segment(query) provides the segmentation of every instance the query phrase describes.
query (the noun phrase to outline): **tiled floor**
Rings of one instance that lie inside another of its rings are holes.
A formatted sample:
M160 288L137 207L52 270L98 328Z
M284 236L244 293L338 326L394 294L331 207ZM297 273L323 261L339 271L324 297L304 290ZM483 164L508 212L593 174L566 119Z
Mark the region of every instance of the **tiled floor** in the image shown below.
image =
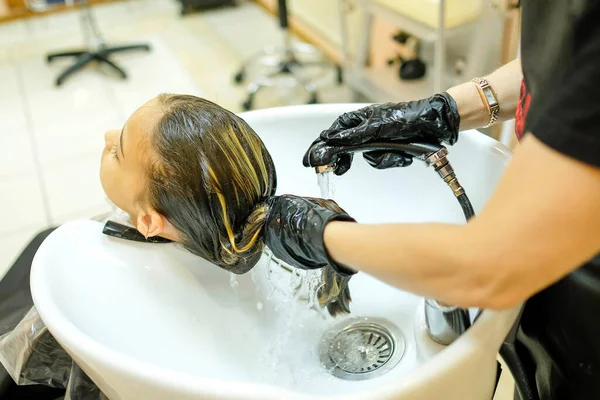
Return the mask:
M240 105L244 98L244 88L232 85L232 78L243 60L267 45L278 44L281 37L275 19L254 4L246 3L236 8L231 8L181 17L175 0L131 0L126 2L103 5L94 8L101 29L110 44L146 42L152 45L151 53L132 53L113 58L129 73L129 80L123 81L92 68L80 72L58 89L53 86L54 79L69 62L59 61L51 65L45 63L45 53L80 47L82 40L76 11L0 24L0 142L3 146L0 167L0 277L35 233L48 226L56 225L75 218L88 218L109 210L98 177L99 159L105 129L120 127L136 107L161 92L179 92L200 95L234 111L241 111ZM280 91L269 89L256 97L256 108L306 102L305 93L292 89ZM332 71L319 81L321 102L345 102L351 100L347 88L335 86ZM511 384L509 380L500 390L501 400L512 399L508 394Z

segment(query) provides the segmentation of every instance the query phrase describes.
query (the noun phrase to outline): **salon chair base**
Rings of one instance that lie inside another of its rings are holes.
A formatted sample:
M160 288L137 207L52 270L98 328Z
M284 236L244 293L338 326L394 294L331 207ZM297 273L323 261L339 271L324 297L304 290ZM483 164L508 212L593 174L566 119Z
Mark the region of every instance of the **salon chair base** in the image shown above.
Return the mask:
M134 45L130 45L114 47L101 47L96 51L86 50L88 51L70 51L50 54L46 56L49 63L58 58L71 57L76 57L76 62L60 74L56 80L56 86L61 86L67 78L85 67L93 61L107 65L121 77L124 79L128 78L126 72L109 58L111 54L130 51L136 51L140 50L147 51L151 50L150 46L146 44L138 44Z
M242 104L243 109L247 111L253 108L254 98L257 92L263 88L277 85L277 79L285 76L293 81L307 92L309 98L306 104L315 104L319 102L316 86L305 73L305 69L314 68L324 70L331 67L331 63L324 59L316 48L305 43L296 44L278 49L268 48L250 58L234 76L235 83L240 84L246 80L249 70L256 66L270 69L270 71L260 74L247 85L247 98ZM336 72L335 79L338 84L343 83L342 67L336 65ZM303 56L308 56L314 59L306 61L302 60Z

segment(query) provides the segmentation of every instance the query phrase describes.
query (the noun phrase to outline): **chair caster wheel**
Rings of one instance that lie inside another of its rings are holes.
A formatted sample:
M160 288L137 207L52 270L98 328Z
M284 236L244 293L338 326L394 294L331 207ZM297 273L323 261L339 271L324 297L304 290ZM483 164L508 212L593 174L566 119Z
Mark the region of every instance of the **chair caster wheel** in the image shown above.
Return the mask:
M314 94L310 99L307 104L317 104L319 103L318 98L316 94Z
M245 71L241 70L234 76L234 82L238 84L242 83L244 81L245 77Z
M244 111L248 111L252 109L253 104L253 100L252 99L248 99L242 103L242 107Z

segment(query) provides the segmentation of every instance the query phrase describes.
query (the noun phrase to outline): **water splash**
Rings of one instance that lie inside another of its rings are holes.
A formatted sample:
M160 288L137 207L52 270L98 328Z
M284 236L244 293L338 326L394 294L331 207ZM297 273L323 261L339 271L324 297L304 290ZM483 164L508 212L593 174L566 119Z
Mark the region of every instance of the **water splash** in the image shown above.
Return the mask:
M327 171L329 172L317 173L317 180L320 191L321 198L329 199L333 200L335 196L334 175L333 171ZM325 310L319 305L317 293L319 289L324 283L322 276L322 271L318 271L316 274L312 275L310 281L307 283L309 291L309 306L315 310L323 312Z
M277 288L275 284L274 279L272 275L273 267L275 263L274 259L272 254L271 254L267 261L266 276L268 284L268 287L266 299L267 301L271 301L272 300Z
M267 300L262 311L270 322L266 329L270 337L258 360L256 372L258 380L289 386L305 385L317 376L322 376L323 371L320 365L317 352L320 333L325 331L329 323L323 316L317 300L314 288L321 284L316 271L306 271L292 268L269 255L265 273L269 283Z
M238 292L239 284L236 274L230 272L230 285L235 293L237 294Z
M262 326L256 328L269 338L258 352L257 364L251 375L258 381L291 387L304 387L315 379L326 380L334 379L331 375L326 374L319 360L318 348L320 336L329 329L332 321L326 310L319 305L317 294L318 290L323 283L320 270L308 271L294 268L275 258L269 249L265 247L265 253L260 268L253 269L251 278L260 294L260 299L255 305L261 316ZM321 197L332 198L334 194L332 182L333 174L319 174L319 185L321 189Z
M318 270L314 270L308 272L304 282L306 289L308 300L307 305L308 309L312 310L316 312L320 315L322 319L325 319L327 315L324 308L322 308L318 300L318 291L324 284L321 275L322 271Z
M334 176L333 172L329 171L330 172L317 173L317 179L318 185L320 189L320 197L327 199L334 199L335 195L335 190L333 182L333 178Z

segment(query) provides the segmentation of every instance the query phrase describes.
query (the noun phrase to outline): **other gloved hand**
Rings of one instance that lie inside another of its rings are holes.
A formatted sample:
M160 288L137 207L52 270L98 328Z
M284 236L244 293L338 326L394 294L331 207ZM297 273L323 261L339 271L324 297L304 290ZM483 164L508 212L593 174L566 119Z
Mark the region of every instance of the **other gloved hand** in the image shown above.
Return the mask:
M460 118L455 100L446 92L424 99L410 102L378 104L368 106L361 109L343 114L334 122L330 128L322 132L304 155L303 164L307 167L314 167L328 164L330 160L320 160L320 155L316 151L324 143L329 146L353 146L376 142L395 141L409 143L446 143L452 145L457 141L460 122ZM378 151L366 152L362 155L372 167L380 169L407 166L412 163L412 156L404 153L390 153ZM340 154L336 161L336 174L341 175L349 170L352 162L352 153Z
M290 195L272 197L268 202L267 219L265 225L265 243L275 257L296 268L308 270L317 269L322 269L322 280L324 284L319 290L318 295L319 302L323 307L327 307L330 314L334 316L339 313L349 313L349 303L351 299L348 287L350 277L357 272L334 261L329 256L325 247L323 234L325 227L330 221L355 221L332 200L299 197Z

